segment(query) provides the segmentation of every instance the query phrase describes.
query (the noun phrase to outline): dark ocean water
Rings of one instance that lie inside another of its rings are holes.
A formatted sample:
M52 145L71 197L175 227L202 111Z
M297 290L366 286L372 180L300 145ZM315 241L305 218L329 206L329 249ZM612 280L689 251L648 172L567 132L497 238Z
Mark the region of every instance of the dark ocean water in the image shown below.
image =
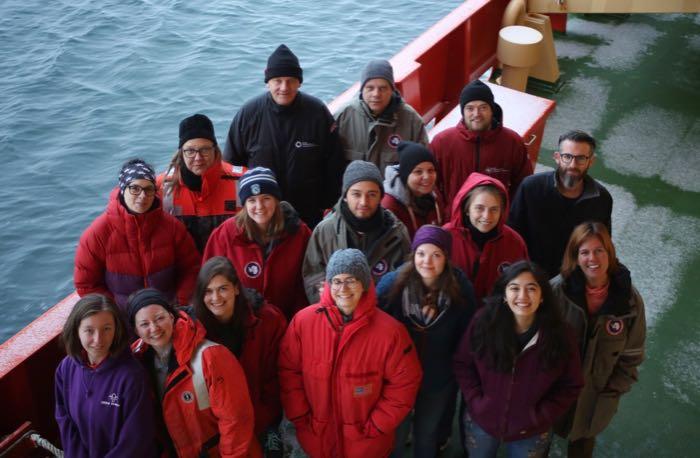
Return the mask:
M304 70L303 90L328 102L356 80L364 64L371 58L389 58L460 3L456 1L269 1L261 2L227 1L194 2L176 1L68 1L4 0L0 17L0 146L4 160L4 184L0 189L0 304L0 343L71 291L73 259L78 236L103 209L122 162L130 157L141 156L163 170L177 146L178 122L194 112L206 113L213 121L221 142L232 117L245 100L264 91L263 72L268 55L282 42L296 53Z

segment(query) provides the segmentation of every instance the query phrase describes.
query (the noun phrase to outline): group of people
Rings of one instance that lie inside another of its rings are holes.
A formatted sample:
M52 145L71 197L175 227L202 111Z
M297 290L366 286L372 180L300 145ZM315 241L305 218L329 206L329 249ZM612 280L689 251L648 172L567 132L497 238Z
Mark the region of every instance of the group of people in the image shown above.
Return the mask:
M81 236L75 258L74 284L80 296L62 333L67 355L56 371L56 415L66 456L283 456L280 422L292 423L300 446L310 457L403 457L410 439L415 457L434 457L449 439L457 411L462 444L469 457L494 457L502 444L511 456L546 456L554 433L569 439L569 456L591 456L597 435L611 422L621 395L631 389L644 354L645 329L644 306L627 269L617 258L610 234L612 199L606 189L586 173L595 160L595 140L583 131L569 131L559 138L554 171L535 174L521 137L502 125L502 111L488 85L478 80L466 85L460 96L461 121L429 142L421 116L401 98L388 61L373 60L362 70L359 96L333 116L321 101L299 91L304 74L294 53L282 44L270 56L264 73L268 91L246 103L234 117L222 152L210 119L199 113L181 120L177 151L161 176L142 158L124 163L106 209Z

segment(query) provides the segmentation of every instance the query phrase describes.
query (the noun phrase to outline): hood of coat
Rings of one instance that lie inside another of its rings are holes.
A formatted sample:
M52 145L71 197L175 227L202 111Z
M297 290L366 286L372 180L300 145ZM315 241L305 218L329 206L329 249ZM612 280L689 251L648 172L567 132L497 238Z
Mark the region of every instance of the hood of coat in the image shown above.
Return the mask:
M377 299L374 282L371 277L369 287L366 291L364 291L356 308L353 314L352 320L348 324L356 322L373 314L377 306ZM320 298L319 305L327 310L335 326L338 327L343 324L342 316L331 295L331 288L329 282L324 282L323 292Z
M468 178L457 193L452 203L451 214L451 218L446 226L450 229L465 229L462 217L462 209L468 193L476 187L484 185L490 185L496 187L499 191L504 201L504 204L498 224L499 234L508 218L509 204L508 195L505 187L500 180L477 172L470 174Z
M392 196L405 206L409 206L411 193L407 186L404 185L399 176L399 165L391 165L386 167L385 172L385 178L383 184L384 192Z

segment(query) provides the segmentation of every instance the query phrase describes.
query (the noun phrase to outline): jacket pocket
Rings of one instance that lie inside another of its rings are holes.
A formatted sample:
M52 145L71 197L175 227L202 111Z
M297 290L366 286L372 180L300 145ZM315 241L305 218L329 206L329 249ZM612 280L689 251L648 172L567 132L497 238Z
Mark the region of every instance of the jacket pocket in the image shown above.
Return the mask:
M388 455L393 445L393 435L384 434L375 429L374 438L366 431L363 425L351 424L343 424L343 439L345 451L348 457L366 458L373 457L384 457Z

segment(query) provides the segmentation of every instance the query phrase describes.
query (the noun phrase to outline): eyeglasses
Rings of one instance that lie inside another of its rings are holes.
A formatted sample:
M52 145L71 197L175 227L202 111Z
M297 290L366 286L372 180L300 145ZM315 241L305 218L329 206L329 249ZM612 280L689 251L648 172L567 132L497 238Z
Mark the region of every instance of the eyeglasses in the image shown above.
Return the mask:
M129 190L130 194L137 196L141 194L143 192L145 192L146 196L150 196L149 197L154 195L156 191L155 187L152 186L144 187L138 185L132 184L127 186L128 191Z
M573 160L575 160L576 165L583 165L587 163L591 156L581 155L574 155L566 153L558 153L563 163L568 164Z
M350 289L354 288L359 282L359 280L353 277L351 277L344 280L336 279L332 279L330 283L332 288L338 290L345 286Z
M187 148L182 150L184 157L190 159L195 157L198 152L202 157L209 157L214 151L214 146L206 146L208 147L196 148Z

